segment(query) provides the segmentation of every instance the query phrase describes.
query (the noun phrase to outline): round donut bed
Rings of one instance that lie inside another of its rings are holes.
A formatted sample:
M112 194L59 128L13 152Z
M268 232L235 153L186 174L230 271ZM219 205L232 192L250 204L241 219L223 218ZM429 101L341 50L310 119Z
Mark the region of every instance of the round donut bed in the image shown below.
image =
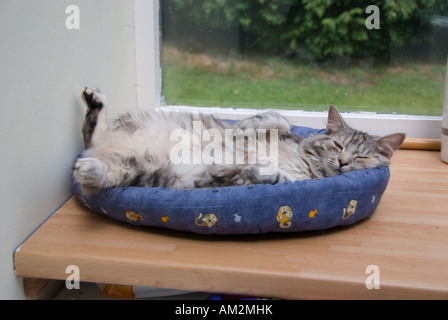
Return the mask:
M97 214L134 225L165 228L202 234L219 234L223 235L240 234L253 234L277 232L294 232L320 230L353 224L368 217L373 214L387 186L390 174L388 166L373 169L363 170L346 173L329 178L280 183L273 185L267 184L212 188L177 190L162 188L140 187L122 187L107 189L88 197L82 193L79 184L72 179L74 192L78 199L87 207ZM326 131L303 127L291 126L291 132L305 137L311 134L321 134Z

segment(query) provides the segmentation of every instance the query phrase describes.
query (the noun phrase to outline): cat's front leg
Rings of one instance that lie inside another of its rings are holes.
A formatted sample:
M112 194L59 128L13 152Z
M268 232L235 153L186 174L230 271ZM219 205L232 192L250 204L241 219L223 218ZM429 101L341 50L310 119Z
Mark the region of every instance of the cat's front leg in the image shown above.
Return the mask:
M99 160L95 158L80 158L76 163L74 169L74 177L77 182L81 185L83 191L87 196L98 191L103 188L107 187L107 182L106 169L103 163Z
M244 119L240 121L235 124L234 129L241 129L243 132L249 129L258 130L266 130L268 134L270 130L278 130L278 137L288 134L290 129L290 125L284 117L277 113L272 111L260 113L250 117Z

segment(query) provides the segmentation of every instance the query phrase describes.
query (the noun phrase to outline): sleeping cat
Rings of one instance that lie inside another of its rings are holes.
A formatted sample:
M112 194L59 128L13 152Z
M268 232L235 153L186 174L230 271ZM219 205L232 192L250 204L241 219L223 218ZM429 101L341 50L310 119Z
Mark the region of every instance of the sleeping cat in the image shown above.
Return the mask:
M352 129L344 121L335 107L331 105L329 109L326 134L317 134L302 138L290 132L290 124L276 112L265 112L242 120L234 124L216 119L211 115L154 111L139 111L122 115L110 124L106 117L106 98L97 88L85 88L82 97L88 107L82 131L85 148L82 158L78 159L74 168L74 177L87 196L106 188L129 186L163 187L177 189L215 187L286 182L328 177L351 171L389 165L391 157L403 142L405 135L400 133L379 137Z

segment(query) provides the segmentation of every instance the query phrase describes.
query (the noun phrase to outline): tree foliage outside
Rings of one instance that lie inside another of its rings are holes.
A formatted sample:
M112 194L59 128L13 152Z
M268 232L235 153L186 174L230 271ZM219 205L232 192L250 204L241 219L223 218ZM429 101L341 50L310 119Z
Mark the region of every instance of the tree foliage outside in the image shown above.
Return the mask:
M442 110L448 49L448 0L161 0L163 45L162 53L163 91L167 105L182 105L259 108L272 108L319 111L326 110L331 102L343 111L369 111L385 113L440 115ZM366 23L373 13L366 8L372 5L379 10L379 29L367 28Z
M406 43L422 44L427 41L433 17L448 15L448 2L444 0L298 0L164 0L164 5L168 4L179 12L193 20L195 24L204 28L225 29L236 24L246 39L246 49L254 49L264 52L275 52L279 54L296 56L302 59L309 59L320 61L336 56L349 55L352 59L377 58L387 62L390 50L401 47ZM370 14L365 12L369 5L376 5L380 11L380 29L366 29L366 20Z

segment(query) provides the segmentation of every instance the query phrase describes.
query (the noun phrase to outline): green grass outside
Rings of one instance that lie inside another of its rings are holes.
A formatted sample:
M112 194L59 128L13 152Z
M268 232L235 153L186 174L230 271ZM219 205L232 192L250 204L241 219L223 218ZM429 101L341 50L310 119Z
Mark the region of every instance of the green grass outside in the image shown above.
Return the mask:
M165 100L168 105L214 106L225 107L296 109L302 110L319 111L327 110L330 103L336 105L340 111L371 111L381 113L389 113L423 115L442 115L446 66L422 64L408 64L400 66L386 67L376 69L372 68L352 67L345 70L324 69L309 65L298 64L290 61L277 58L229 59L203 54L183 52L173 48L164 48L162 64L163 76L163 89Z

